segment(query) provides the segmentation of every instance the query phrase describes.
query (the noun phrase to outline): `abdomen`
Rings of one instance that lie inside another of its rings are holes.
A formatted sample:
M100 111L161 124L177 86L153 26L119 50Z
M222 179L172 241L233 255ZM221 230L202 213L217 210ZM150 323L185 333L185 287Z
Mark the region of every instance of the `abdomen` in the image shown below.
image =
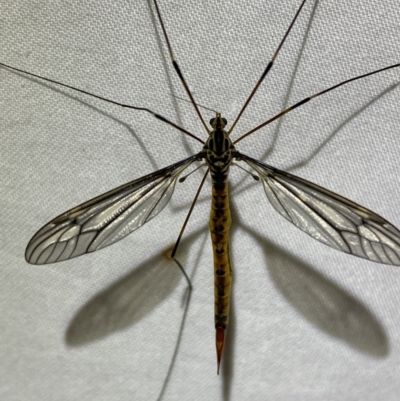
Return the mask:
M220 182L213 180L212 189L212 201L210 217L210 229L213 248L214 264L214 281L215 303L215 321L218 364L220 362L223 349L226 328L228 324L232 276L229 251L229 232L231 224L231 217L229 201L228 183L225 181Z

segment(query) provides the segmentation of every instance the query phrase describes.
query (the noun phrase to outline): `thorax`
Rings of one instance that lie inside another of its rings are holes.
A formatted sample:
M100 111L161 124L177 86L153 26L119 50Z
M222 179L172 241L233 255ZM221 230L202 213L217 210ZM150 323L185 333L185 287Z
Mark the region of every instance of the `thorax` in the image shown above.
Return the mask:
M213 182L224 182L227 178L228 172L236 151L234 146L228 134L224 129L227 121L218 114L215 118L211 119L210 123L213 128L203 149L204 153L204 157L207 164L209 166Z

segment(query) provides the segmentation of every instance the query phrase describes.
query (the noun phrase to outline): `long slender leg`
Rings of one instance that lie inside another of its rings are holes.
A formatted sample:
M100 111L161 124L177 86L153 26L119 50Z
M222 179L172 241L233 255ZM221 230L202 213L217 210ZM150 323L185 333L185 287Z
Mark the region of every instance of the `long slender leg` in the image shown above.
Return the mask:
M227 134L230 134L233 130L236 125L253 97L261 84L272 67L282 47L292 28L306 1L307 0L303 0L302 4L300 6L297 11L295 16L292 21L284 36L274 54L272 58L269 62L254 88L244 104L236 119L230 128Z
M235 144L265 126L276 120L298 107L317 97L327 93L341 86L356 80L382 72L391 69L395 68L400 67L400 63L398 63L393 65L380 69L361 75L351 78L317 93L305 98L299 102L289 107L263 123L243 135L234 141L233 144Z
M194 199L192 203L180 232L173 249L171 253L171 258L175 258L174 257L176 253L180 242L184 231L191 215L198 198L205 181L207 176L208 176L209 170L207 170L200 184Z
M16 68L0 62L0 66L1 66L16 72L25 74L29 76L43 80L75 91L101 100L121 107L135 110L147 112L151 114L156 118L170 125L176 129L198 141L204 144L204 141L188 131L162 116L147 108L134 106L118 102L86 91L63 83L58 81L43 77L39 75Z
M176 258L172 257L172 259L177 265L181 271L187 283L187 296L185 306L182 317L180 327L179 333L177 338L173 355L162 387L158 396L157 400L162 400L169 382L175 363L176 357L177 359L178 352L182 337L188 311L190 303L192 292L192 285L190 279L182 265Z
M168 49L170 59L176 72L190 99L190 100L194 107L204 127L209 134L210 130L204 120L197 105L191 92L189 88L177 62L174 56L172 49L161 15L157 2L157 0L154 0L154 3L158 17Z

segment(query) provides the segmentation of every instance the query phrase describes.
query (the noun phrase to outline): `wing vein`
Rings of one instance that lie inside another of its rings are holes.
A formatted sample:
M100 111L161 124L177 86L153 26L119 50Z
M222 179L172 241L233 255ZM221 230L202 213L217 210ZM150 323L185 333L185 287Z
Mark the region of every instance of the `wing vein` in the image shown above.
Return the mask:
M280 170L237 152L237 159L244 161L256 171L264 185L264 189L269 200L273 207L284 217L313 238L327 245L346 253L350 253L356 256L376 262L380 261L385 264L400 265L400 231L385 219L373 212L343 197L317 185L296 176Z
M40 264L51 263L76 257L105 247L123 238L141 226L161 212L171 198L177 179L182 172L195 161L199 159L200 155L193 155L181 161L123 185L84 203L66 212L52 220L33 236L27 247L25 255L27 262L34 264Z

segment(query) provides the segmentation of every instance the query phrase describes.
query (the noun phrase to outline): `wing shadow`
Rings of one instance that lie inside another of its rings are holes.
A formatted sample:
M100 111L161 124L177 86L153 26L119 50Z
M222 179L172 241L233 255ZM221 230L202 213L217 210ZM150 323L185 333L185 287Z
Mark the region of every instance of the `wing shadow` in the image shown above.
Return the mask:
M131 272L89 300L75 315L71 321L65 335L66 344L73 347L80 346L102 339L116 332L126 329L135 324L149 314L159 305L164 302L178 286L183 276L173 261L158 254L136 268ZM182 241L184 246L195 238L200 233L195 233ZM181 255L183 261L185 256Z
M250 234L258 241L263 252L268 271L276 287L291 305L304 317L317 328L329 335L342 341L352 348L371 356L381 359L389 354L389 341L384 328L375 315L359 300L343 288L285 249L273 243L250 227L240 222L240 227Z

